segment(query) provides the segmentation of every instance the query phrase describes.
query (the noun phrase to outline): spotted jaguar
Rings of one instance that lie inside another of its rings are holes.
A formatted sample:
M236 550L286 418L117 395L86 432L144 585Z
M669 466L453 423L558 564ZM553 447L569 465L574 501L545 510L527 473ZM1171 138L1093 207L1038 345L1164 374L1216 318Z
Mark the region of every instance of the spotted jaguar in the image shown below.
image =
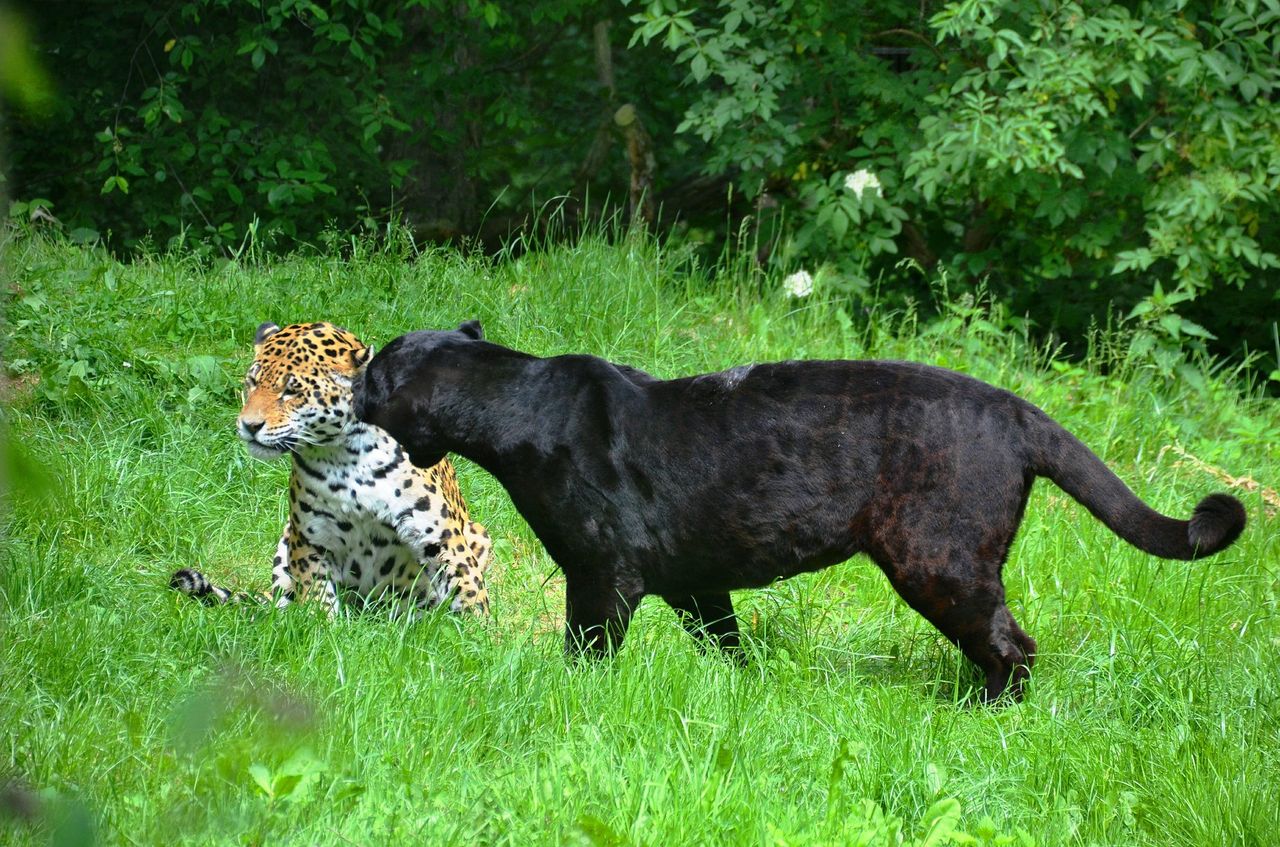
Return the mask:
M491 541L484 527L471 519L448 457L425 469L414 465L401 447L382 428L359 421L352 412L352 385L374 352L349 331L329 323L315 322L283 327L264 322L254 338L254 360L247 373L237 432L251 456L264 461L291 456L288 514L274 559L270 601L281 607L308 598L319 599L332 616L345 604L357 609L376 602L388 604L394 613L416 614L443 605L457 613L489 614L489 601L484 575L491 557ZM181 569L172 576L171 587L210 604L242 602L255 595L218 586L197 570Z

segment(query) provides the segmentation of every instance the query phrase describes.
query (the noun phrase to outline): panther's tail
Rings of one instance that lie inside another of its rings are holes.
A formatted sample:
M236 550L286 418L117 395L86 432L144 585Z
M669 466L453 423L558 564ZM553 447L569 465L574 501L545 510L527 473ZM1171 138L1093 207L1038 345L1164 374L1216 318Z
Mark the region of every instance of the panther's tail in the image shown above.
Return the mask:
M1035 445L1031 469L1039 475L1048 477L1124 540L1147 553L1164 558L1190 560L1209 556L1229 546L1241 533L1246 523L1246 511L1236 498L1224 493L1211 494L1200 501L1189 520L1180 520L1166 516L1152 509L1136 495L1086 446L1046 415L1041 413L1032 418L1038 421L1032 440Z
M203 574L197 570L184 568L175 572L170 580L170 587L184 594L208 605L237 604L246 602L259 603L269 602L267 598L241 591L235 591L215 585Z

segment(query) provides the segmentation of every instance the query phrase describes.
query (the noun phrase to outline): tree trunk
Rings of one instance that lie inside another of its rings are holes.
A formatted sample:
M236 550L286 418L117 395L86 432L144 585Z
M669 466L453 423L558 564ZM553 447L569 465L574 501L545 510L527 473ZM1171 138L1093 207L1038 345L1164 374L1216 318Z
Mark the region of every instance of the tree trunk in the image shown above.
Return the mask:
M629 164L631 169L629 199L630 218L632 225L646 226L654 220L656 214L653 181L653 175L656 165L651 138L640 122L636 109L632 104L626 104L617 110L613 119L624 133Z

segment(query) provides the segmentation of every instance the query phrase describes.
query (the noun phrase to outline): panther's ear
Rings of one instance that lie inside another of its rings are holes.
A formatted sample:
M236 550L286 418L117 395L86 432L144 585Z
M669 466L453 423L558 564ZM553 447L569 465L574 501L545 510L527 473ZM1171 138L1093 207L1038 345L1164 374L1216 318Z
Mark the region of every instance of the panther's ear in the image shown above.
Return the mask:
M254 339L255 353L259 349L264 342L280 330L279 326L271 322L264 322L257 328Z
M459 325L458 331L475 340L484 340L484 333L481 323L478 319L465 322Z

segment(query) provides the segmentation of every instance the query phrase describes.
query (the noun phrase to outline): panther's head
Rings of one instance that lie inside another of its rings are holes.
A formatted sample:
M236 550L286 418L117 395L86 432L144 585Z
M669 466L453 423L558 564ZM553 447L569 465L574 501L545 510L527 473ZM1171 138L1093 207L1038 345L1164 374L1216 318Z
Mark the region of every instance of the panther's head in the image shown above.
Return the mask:
M268 322L259 326L254 341L254 360L245 377L242 408L237 421L237 431L253 457L269 461L302 445L324 445L337 443L354 418L352 412L352 382L362 372L374 351L345 329L327 323L317 322L280 327Z

